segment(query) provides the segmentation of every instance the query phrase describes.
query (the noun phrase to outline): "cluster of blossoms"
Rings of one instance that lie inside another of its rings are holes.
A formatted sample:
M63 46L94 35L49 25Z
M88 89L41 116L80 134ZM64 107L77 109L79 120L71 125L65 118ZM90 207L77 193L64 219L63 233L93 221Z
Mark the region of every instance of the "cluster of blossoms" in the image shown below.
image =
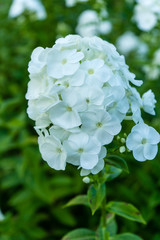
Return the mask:
M47 15L44 7L40 1L41 0L13 0L11 7L9 11L9 17L13 18L18 16L22 14L25 10L29 10L29 11L37 13L36 14L37 18L41 20L46 18Z
M139 37L134 34L133 32L129 31L127 31L117 39L116 45L120 53L121 53L127 56L129 54L134 51L138 54L139 54L139 56L143 57L147 54L148 50L148 46L142 41L141 41Z
M159 49L155 51L154 54L153 58L150 64L145 65L143 68L144 72L146 73L147 79L152 80L157 80L160 76L160 49Z
M134 19L137 23L139 29L143 31L149 31L156 26L157 23L160 18L160 1L158 0L135 0L137 1L137 5L135 6L134 15Z
M84 10L79 17L78 22L78 24L76 28L76 32L80 35L84 37L89 37L93 36L104 35L110 33L112 29L112 23L105 19L107 19L108 15L107 11L103 10L98 15L97 12L93 10Z
M137 160L141 161L154 158L157 152L157 144L159 141L159 135L153 128L146 125L143 121L141 115L141 107L145 111L151 114L155 114L154 109L156 101L151 90L145 93L141 98L136 88L130 85L140 86L143 82L135 79L135 75L130 72L123 56L120 56L113 45L97 37L81 37L77 35L68 35L67 37L58 39L52 48L46 48L38 47L33 51L29 65L30 80L26 97L29 100L27 112L30 118L35 120L35 128L39 135L39 148L43 159L47 162L49 166L57 170L64 170L67 162L81 168L81 175L86 175L90 173L95 174L102 170L104 166L104 159L107 153L106 146L112 142L114 137L121 131L121 123L126 118L132 118L136 125L128 136L127 141L127 147L132 150L134 155Z

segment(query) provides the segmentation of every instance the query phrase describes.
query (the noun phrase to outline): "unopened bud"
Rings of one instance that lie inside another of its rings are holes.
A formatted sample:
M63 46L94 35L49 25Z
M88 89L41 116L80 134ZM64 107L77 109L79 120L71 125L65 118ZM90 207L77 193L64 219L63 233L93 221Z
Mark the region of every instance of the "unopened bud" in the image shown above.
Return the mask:
M123 146L122 145L119 149L120 153L124 153L126 150L127 149Z
M90 178L89 177L85 177L81 180L83 180L83 182L87 184L90 183Z
M121 138L121 143L125 143L126 142L125 138Z
M121 139L120 138L120 136L117 136L117 140Z

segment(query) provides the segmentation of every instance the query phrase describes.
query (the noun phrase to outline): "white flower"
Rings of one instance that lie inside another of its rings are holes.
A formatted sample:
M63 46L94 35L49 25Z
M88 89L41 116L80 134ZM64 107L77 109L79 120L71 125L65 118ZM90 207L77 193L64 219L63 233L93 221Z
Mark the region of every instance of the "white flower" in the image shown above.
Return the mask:
M58 139L53 136L47 136L45 137L41 135L38 140L39 144L39 147L43 160L47 162L50 167L55 169L58 170L65 170L66 163L66 159L67 155L65 150Z
M128 92L127 95L129 101L130 107L130 109L132 113L132 117L134 122L137 123L142 120L141 115L141 111L140 109L142 105L142 100L140 96L140 95L136 89L136 88L131 87Z
M63 142L68 139L71 134L74 133L79 133L81 132L80 128L75 128L67 129L67 130L62 128L55 125L53 126L49 129L50 134L54 136L60 140L62 142Z
M125 90L124 88L120 86L116 86L112 87L108 85L109 86L104 87L103 89L105 96L104 105L105 103L106 110L114 116L115 116L121 121L123 120L129 108L129 105L127 97L125 95Z
M116 135L121 131L121 123L124 119L128 120L132 120L136 123L143 121L141 114L141 107L149 113L154 114L155 99L153 94L150 90L141 97L136 88L130 86L131 83L137 86L141 85L143 81L135 80L135 75L129 71L129 67L126 65L124 57L120 56L113 45L97 37L82 37L75 35L69 35L64 38L58 39L53 47L44 49L40 47L33 51L29 65L30 79L26 96L28 100L28 105L27 112L29 117L35 121L35 129L40 137L39 138L40 151L44 160L52 167L56 169L65 169L66 162L75 165L81 169L81 175L96 174L104 168L104 159L106 155L106 150L103 146L111 143Z
M121 128L120 122L114 117L110 115L110 114L103 110L99 110L95 112L89 112L82 115L82 129L88 133L95 136L102 145L108 144L112 142L114 135L118 134L120 132Z
M134 13L134 18L133 18L137 23L139 29L143 31L149 31L156 26L158 20L160 15L160 2L156 0L147 0L143 1L136 1L139 3L135 6Z
M13 0L11 7L9 11L9 17L12 17L13 18L18 16L23 13L24 10L28 9L28 10L36 13L37 17L37 18L41 20L46 18L46 14L47 15L44 7L40 1L41 0Z
M158 132L153 128L143 123L140 123L133 127L131 132L128 136L126 142L127 148L133 151L133 155L136 160L140 161L151 160L155 158L156 154L157 154L158 148L157 144L158 144L160 140L160 136Z
M63 77L66 76L74 74L78 69L80 65L79 61L83 59L84 56L82 52L77 52L77 49L60 51L56 49L54 49L49 52L47 60L47 71L48 75L54 78L56 78L58 79Z
M118 38L117 43L118 50L123 54L127 55L128 54L132 51L136 50L138 47L140 43L140 42L137 36L133 33L129 31L127 32L126 32Z
M99 31L100 34L104 35L110 33L112 29L112 25L111 22L107 21L103 21L101 22L100 22L98 27Z
M76 32L82 36L89 37L97 35L102 34L102 35L110 33L112 29L112 25L109 21L105 20L102 21L98 15L96 11L92 10L84 10L80 15L78 19L78 24L76 28ZM105 17L106 19L107 15L106 15L102 17ZM103 13L102 14L103 16Z
M99 156L99 160L95 167L92 169L91 170L85 169L82 168L80 174L81 176L85 176L91 173L94 174L96 174L100 172L104 167L104 157L106 157L107 153L107 151L105 147L102 147L100 152L98 156Z
M48 48L45 49L41 47L37 47L32 53L31 58L31 62L30 60L28 69L29 73L33 74L37 74L41 72L46 64L48 52L51 50Z
M108 81L111 75L112 74L110 69L105 65L104 66L104 61L101 59L95 59L91 61L86 61L81 64L81 68L80 69L84 71L86 75L86 84L89 85L100 86L100 88L103 84L103 83Z
M68 155L67 162L71 163L74 165L78 165L83 168L86 169L91 169L97 165L98 161L98 155L101 149L101 146L97 139L89 136L85 133L82 132L78 134L71 134L67 141L64 141L64 146L66 150Z
M153 115L155 115L155 110L154 110L156 102L154 92L153 94L152 90L148 90L147 92L143 94L142 99L143 107L144 111Z
M54 106L49 110L49 115L52 122L54 124L65 129L68 129L80 126L81 125L81 121L78 111L79 106L81 106L80 101L76 95L72 90L73 89L67 89L62 92L61 95L63 101L60 102Z
M79 89L77 89L77 94L79 94L79 96L81 103L81 108L86 111L86 110L90 111L96 109L96 108L98 109L103 108L104 94L101 88L100 88L93 86L87 86L89 85L82 87Z

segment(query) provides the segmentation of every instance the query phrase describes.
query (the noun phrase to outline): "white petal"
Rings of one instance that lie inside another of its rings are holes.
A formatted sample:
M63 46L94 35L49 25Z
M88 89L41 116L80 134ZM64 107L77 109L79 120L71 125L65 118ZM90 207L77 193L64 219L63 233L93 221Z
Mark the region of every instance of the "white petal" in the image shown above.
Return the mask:
M107 153L107 151L106 147L102 147L100 152L98 156L99 156L99 159L104 159L102 158L106 157Z
M149 160L150 160L154 159L156 155L158 150L158 146L156 145L149 144L145 144L144 147L144 157Z
M88 176L86 175L90 174L90 170L84 169L82 167L80 174L82 176Z
M61 66L62 70L60 71L64 71L63 72L64 77L66 74L66 76L73 75L78 69L80 65L79 63L72 63L74 64L67 63L69 64L65 64L62 69L62 67Z
M88 144L89 137L86 133L80 132L82 133L74 134L70 135L69 139L68 140L78 144L78 145L82 147L86 145L87 144Z
M152 144L156 144L160 142L160 135L153 127L149 127L149 134L150 138L148 140L149 143Z
M72 154L72 155L67 157L67 163L69 163L73 165L78 166L80 165L80 155L79 155L75 153L76 154Z
M138 133L134 131L132 132L128 135L126 142L126 145L128 149L132 150L136 148L137 148L138 145L140 145L143 137Z
M113 139L113 135L111 135L102 128L99 129L98 128L95 135L101 144L103 145L111 143Z
M78 70L73 76L72 78L71 76L70 83L71 81L71 86L81 86L84 82L85 77L85 73L81 70Z
M59 126L65 129L73 128L81 125L81 120L77 112L73 109L70 111L67 110L67 106L63 103L61 102L51 108L49 111L49 115L50 119L54 124Z
M91 137L90 137L88 142L86 146L85 145L85 150L87 153L94 154L98 154L100 152L101 146L99 141L96 140L98 139Z
M48 160L47 162L50 167L55 169L56 170L65 170L66 162L66 153L62 153L64 154L54 155L54 156L52 160Z
M112 118L112 119L105 123L104 122L104 127L105 131L114 136L115 135L119 133L121 129L121 125L119 121L113 117Z
M104 167L104 160L102 159L100 159L97 164L91 171L92 174L96 174L101 171Z
M80 160L80 164L82 168L87 169L92 169L98 162L98 155L93 154L83 153L81 156Z
M58 154L56 151L56 147L60 147L58 143L56 146L56 143L52 142L54 143L45 143L41 145L43 146L40 146L40 151L42 155L42 158L46 161L48 162L49 166L57 170L64 170L66 165L66 153L63 149L62 151L64 152Z
M133 150L133 155L136 160L141 161L145 161L146 159L144 156L144 152L143 154L144 150L144 146L142 144L140 145L136 148Z

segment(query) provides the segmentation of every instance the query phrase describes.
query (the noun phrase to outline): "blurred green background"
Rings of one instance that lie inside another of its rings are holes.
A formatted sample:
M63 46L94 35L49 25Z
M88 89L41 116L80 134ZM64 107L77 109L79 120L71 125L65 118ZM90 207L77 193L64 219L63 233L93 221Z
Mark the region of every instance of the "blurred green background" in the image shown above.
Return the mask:
M66 35L70 33L74 34L79 14L84 10L97 8L95 0L85 3L79 3L75 6L71 8L66 8L64 0L44 0L42 1L47 13L47 18L43 20L37 20L34 13L30 13L26 11L18 17L13 19L8 17L8 13L12 2L11 0L0 0L0 208L4 215L4 219L0 219L0 240L36 240L40 239L51 240L58 240L70 230L80 227L86 227L94 230L98 226L100 213L98 211L92 218L90 210L82 206L62 209L62 206L71 198L79 194L86 193L87 189L87 185L83 183L78 171L72 166L68 165L66 171L56 171L50 168L41 158L38 147L37 140L37 135L33 128L34 122L29 119L26 113L27 103L25 96L29 79L27 69L31 53L35 47L39 46L46 47L52 47L57 37ZM140 163L133 159L132 154L124 155L128 163L130 171L129 175L123 175L119 178L108 184L107 188L108 200L122 201L126 201L130 202L139 208L147 222L147 226L140 224L117 218L119 233L124 232L133 232L141 236L146 240L160 240L160 160L158 154L155 160ZM160 104L159 99L160 79L155 81L146 81L142 68L145 63L149 64L154 52L159 46L160 32L158 28L149 33L140 32L136 26L131 20L133 13L134 1L114 0L107 0L107 8L109 15L108 19L112 22L113 28L110 34L102 37L114 44L118 37L128 30L132 31L147 43L149 50L148 54L145 59L140 58L134 51L125 60L130 67L130 70L136 74L138 79L144 79L144 84L139 91L143 93L151 88L155 94L158 102L156 105L156 117L149 116L144 114L145 122L154 127L160 132Z

